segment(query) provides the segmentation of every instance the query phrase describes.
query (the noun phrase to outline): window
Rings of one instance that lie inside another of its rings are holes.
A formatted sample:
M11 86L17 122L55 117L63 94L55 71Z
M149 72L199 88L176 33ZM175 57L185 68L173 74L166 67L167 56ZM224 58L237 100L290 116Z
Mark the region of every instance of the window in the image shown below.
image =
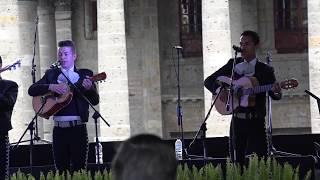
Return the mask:
M92 20L92 31L97 31L97 1L92 1L91 4L91 8L92 8L91 12Z
M96 39L97 35L97 1L95 0L86 0L84 1L85 13L85 35L86 39Z
M307 24L308 26L307 19L307 0L274 0L274 7L275 39L275 45L278 53L302 53L308 51L308 31Z
M191 57L202 56L202 17L201 4L201 0L181 0L179 1L180 5L180 39L182 47L184 48L182 53L184 57Z

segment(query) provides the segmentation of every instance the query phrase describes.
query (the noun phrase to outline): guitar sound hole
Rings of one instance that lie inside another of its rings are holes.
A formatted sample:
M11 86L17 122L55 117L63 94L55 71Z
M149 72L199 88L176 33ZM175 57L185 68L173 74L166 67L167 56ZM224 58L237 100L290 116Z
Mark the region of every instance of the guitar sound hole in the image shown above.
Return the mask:
M228 97L228 91L226 90L222 90L221 94L219 98L222 102L226 102Z

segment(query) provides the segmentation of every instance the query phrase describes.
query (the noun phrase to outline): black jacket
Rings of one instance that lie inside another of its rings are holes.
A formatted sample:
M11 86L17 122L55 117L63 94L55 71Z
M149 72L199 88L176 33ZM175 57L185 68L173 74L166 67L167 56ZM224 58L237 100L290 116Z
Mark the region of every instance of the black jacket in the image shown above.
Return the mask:
M29 88L28 92L30 96L38 96L43 95L49 92L49 84L58 84L57 79L62 70L58 69L49 69L41 79L29 87ZM86 90L82 87L82 83L86 76L90 76L90 78L93 74L94 73L90 70L86 69L82 69L76 70L78 69L74 68L74 71L78 73L80 77L78 81L75 84L85 97L89 100L91 104L96 105L99 103L99 95L96 88L95 84L93 82L93 88L89 89L91 90ZM82 121L86 122L88 121L89 111L89 105L86 100L85 101L75 89L74 92L73 98L76 98L76 104Z
M7 134L9 130L13 129L12 128L11 119L13 109L17 98L18 90L18 86L16 82L8 80L2 80L1 78L0 83L0 134Z
M255 68L255 73L253 76L257 78L259 85L262 85L273 84L276 80L273 68L268 65L257 60ZM216 82L217 77L222 76L226 76L230 77L231 75L233 64L234 59L230 59L227 64L226 64L214 73L210 75L210 76L206 78L204 84L207 89L213 93L214 93L219 86ZM243 111L251 111L256 112L263 116L267 115L266 114L266 93L264 92L262 93L256 94L256 106L253 108L240 110ZM272 91L268 91L269 95L275 100L279 100L282 96L276 96ZM240 63L244 61L242 58L237 58L236 63L236 64Z

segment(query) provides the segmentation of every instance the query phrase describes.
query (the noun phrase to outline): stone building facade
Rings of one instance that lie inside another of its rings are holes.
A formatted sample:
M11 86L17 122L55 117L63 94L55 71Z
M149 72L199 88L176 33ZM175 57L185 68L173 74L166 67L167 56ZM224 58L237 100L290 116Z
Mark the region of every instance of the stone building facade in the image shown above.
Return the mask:
M89 68L96 72L107 72L107 80L99 84L100 104L96 107L111 126L109 128L100 118L98 124L99 135L102 141L122 140L134 134L143 133L153 133L168 139L181 136L177 120L177 60L179 56L179 68L182 115L184 135L187 139L195 134L209 109L212 98L211 93L204 89L202 80L233 57L232 44L238 44L240 32L249 29L259 32L261 39L261 45L258 56L263 62L267 52L271 52L277 79L281 80L293 77L299 80L299 85L295 90L284 91L283 100L272 103L273 134L292 134L319 133L320 129L319 111L315 100L307 95L303 90L307 89L316 94L320 94L319 73L320 41L320 2L313 0L307 0L307 33L308 47L306 51L298 53L278 53L275 43L274 8L274 1L254 0L238 0L223 1L195 0L201 3L201 17L202 51L200 56L183 56L172 47L181 44L181 11L180 0L0 0L0 24L1 38L0 54L3 58L4 64L8 64L18 58L22 59L21 67L15 71L4 72L2 76L16 81L19 85L19 93L12 120L14 128L10 133L11 142L17 141L33 118L35 114L32 108L32 98L28 96L27 89L34 82L31 74L32 62L36 63L35 80L39 79L45 71L56 59L57 42L64 39L72 39L76 43L78 55L77 66ZM213 109L207 121L207 136L227 136L231 116L222 116ZM37 132L42 139L51 141L52 121L37 118ZM95 126L91 118L88 124L90 140L94 140ZM23 139L27 140L31 136L27 133Z

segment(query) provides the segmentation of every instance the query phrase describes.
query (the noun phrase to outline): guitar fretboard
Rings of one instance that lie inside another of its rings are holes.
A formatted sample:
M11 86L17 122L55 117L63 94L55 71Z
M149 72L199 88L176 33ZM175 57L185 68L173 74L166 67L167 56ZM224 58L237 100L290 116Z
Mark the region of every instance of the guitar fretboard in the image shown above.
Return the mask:
M274 84L269 84L267 85L257 86L253 88L243 89L242 91L242 95L248 95L255 94L268 91L271 90L271 89L273 85Z

